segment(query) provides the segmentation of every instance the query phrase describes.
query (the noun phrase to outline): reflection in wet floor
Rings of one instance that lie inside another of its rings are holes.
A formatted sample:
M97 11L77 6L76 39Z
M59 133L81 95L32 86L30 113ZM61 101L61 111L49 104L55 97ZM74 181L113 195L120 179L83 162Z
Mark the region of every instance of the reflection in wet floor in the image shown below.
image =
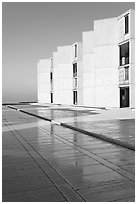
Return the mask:
M68 124L77 128L78 128L86 130L90 132L94 132L99 134L103 134L109 137L119 140L123 141L132 145L136 144L135 143L135 120L133 119L121 120L117 120L97 121L96 122L92 121L85 121L86 117L96 114L98 113L94 111L88 111L83 110L79 111L58 108L51 109L51 107L29 106L31 105L25 106L21 105L16 107L23 108L34 114L45 117L51 119L56 120L56 121L61 118L71 118L71 122L66 123ZM78 122L77 118L80 117L81 117L81 121L83 117L83 122ZM31 108L34 107L34 109ZM72 121L73 118L73 123Z
M116 194L118 194L117 198L118 200L126 198L134 199L134 182L132 182L132 176L134 173L134 152L90 136L80 133L79 132L58 126L45 121L45 125L40 126L42 120L16 111L4 111L3 118L3 123L9 127L13 124L15 125L16 137L12 134L12 130L8 132L3 132L3 146L4 144L3 156L5 161L10 157L18 162L23 158L25 165L29 163L30 167L34 169L34 163L31 167L32 159L30 163L27 161L34 157L33 163L37 157L40 157L43 162L42 166L45 172L47 169L47 165L58 174L57 180L61 177L64 181L87 201L112 201L116 199ZM27 146L31 146L34 151L30 150L29 153L24 149L20 150L21 144L17 141L18 135L27 143ZM34 127L32 127L16 129L16 125L28 123L29 124L34 122L38 124ZM30 179L26 180L29 184L27 189L30 190L33 188L32 182L36 187L40 185ZM43 172L39 168L40 174L40 181L43 186L46 185L42 179ZM74 114L75 125L80 125L77 121L77 113ZM3 167L12 169L10 167L14 164L10 162ZM19 183L13 171L11 177L13 176L16 181L15 183ZM117 167L120 167L121 173L116 172ZM107 121L104 127L109 127L109 123ZM37 169L39 165L36 165L36 171L39 176L39 173ZM112 126L118 124L115 120ZM20 187L20 189L25 191L24 187ZM10 186L9 191L13 192ZM25 174L29 177L30 173ZM122 123L120 120L121 127L122 129ZM64 110L63 114L67 114ZM87 127L91 126L87 123ZM17 164L15 168L19 168ZM5 172L5 179L6 177L6 170ZM101 199L99 195L103 196ZM50 179L52 180L53 174ZM124 173L130 173L125 175ZM14 142L11 140L14 139ZM51 115L50 109L49 111ZM6 183L5 185L7 189Z

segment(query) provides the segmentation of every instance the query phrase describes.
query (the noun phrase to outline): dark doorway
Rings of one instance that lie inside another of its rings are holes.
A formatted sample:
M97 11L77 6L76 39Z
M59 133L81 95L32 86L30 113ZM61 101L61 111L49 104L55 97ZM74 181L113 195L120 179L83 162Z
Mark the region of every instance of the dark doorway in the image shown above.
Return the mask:
M73 104L75 104L76 106L77 102L77 91L73 91Z
M120 108L129 107L129 87L121 87L120 90Z
M51 93L51 103L53 103L53 93Z

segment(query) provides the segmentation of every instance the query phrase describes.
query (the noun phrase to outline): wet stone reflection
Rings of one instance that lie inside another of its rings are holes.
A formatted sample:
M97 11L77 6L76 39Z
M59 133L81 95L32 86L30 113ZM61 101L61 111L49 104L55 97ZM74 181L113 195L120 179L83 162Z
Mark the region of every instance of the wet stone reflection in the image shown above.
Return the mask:
M85 134L78 132L78 131L66 128L21 112L4 107L3 112L3 167L3 201L17 201L21 198L23 202L30 196L34 202L37 197L41 198L41 201L55 201L57 202L71 200L79 202L79 201L98 202L120 201L134 201L135 191L134 179L135 169L135 156L134 151ZM117 137L121 134L121 139L126 132L121 130L130 124L133 129L128 131L133 135L134 121L119 121L89 122L85 123L79 122L79 118L87 116L88 113L82 113L74 111L48 109L52 107L44 107L36 106L27 105L29 106L20 106L20 108L30 111L36 114L54 119L63 117L68 119L73 118L72 126L89 129L97 129L107 131L109 127L109 133L114 130L115 134L117 132ZM127 133L124 139L129 136ZM131 141L129 138L125 141ZM92 116L90 111L90 116Z

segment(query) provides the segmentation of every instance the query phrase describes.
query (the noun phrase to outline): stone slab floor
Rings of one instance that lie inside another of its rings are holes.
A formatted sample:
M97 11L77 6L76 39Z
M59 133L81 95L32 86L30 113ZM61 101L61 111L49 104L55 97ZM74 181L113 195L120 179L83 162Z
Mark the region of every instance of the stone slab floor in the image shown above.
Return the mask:
M134 170L135 168L134 151L129 150L88 136L69 129L64 128L36 118L9 108L3 107L3 123L2 146L2 186L3 202L68 202L98 202L134 202L135 198Z

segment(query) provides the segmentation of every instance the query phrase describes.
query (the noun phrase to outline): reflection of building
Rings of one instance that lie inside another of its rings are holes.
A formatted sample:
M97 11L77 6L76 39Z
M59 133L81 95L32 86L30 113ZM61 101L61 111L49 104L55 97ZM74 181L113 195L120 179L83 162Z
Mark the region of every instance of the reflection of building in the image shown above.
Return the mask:
M106 107L129 107L134 108L135 104L134 94L135 90L135 82L134 78L135 62L135 23L134 12L132 9L117 17L108 19L103 19L94 21L94 31L83 32L82 37L82 43L74 43L73 45L58 47L56 52L54 52L52 58L48 60L40 60L38 64L38 101L47 103L72 104Z

